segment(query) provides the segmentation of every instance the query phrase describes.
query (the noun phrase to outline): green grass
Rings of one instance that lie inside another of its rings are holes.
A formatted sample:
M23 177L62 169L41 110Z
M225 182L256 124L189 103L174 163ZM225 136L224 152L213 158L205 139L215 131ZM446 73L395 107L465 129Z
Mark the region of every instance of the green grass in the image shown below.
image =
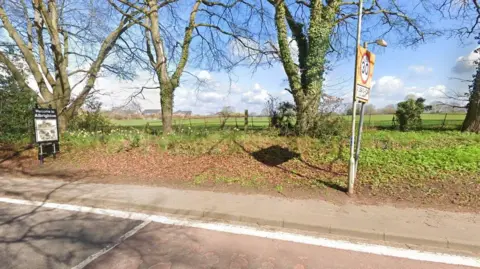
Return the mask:
M441 127L444 121L445 120L445 127L456 128L460 126L465 118L465 114L448 114L445 119L445 114L422 114L423 125L426 127ZM219 128L221 124L220 117L207 117L205 118L179 119L174 119L173 124L178 128L185 128L190 126L192 128L205 128L212 129ZM154 129L159 129L162 125L161 120L143 119L133 119L129 120L112 120L113 123L120 126L129 126L137 128L142 128L148 123L149 126ZM392 127L392 115L365 115L364 124L367 127ZM263 129L269 126L269 117L250 117L248 124L249 128L258 129ZM236 118L229 118L224 126L231 128L238 126L239 129L243 129L244 125L244 117L238 117ZM344 116L345 120L350 120L352 116ZM359 122L359 116L355 119Z
M209 117L205 118L179 119L173 119L173 124L177 126L190 126L190 123L194 127L216 126L220 126L221 122L218 117ZM144 126L148 123L151 127L162 126L161 120L157 120L147 119L149 120L141 119L132 119L130 120L112 120L113 123L122 126ZM249 117L249 126L260 126L264 127L268 126L269 122L269 117ZM244 117L239 117L237 118L229 118L226 123L226 126L234 127L238 124L239 128L243 128L244 124Z
M244 160L246 153L255 159L255 153L267 154L269 160L286 157L277 168L288 173L268 175L276 170L269 165L262 165L260 159L256 166L250 163L249 171L241 172L237 169L212 170L196 176L192 180L193 185L234 185L246 188L260 188L267 187L281 193L292 189L305 187L315 189L335 186L346 187L349 155L349 137L335 137L329 140L322 140L306 137L284 137L271 130L262 130L246 133L241 130L232 129L222 130L197 129L186 127L186 131L168 135L149 135L137 129L125 130L117 129L108 134L79 131L65 133L62 138L65 148L72 149L95 148L113 153L123 151L127 152L133 148L153 152L157 151L175 155L196 157L201 156L225 156L229 167L239 167L236 161ZM409 196L437 199L449 203L450 196L459 193L460 204L480 206L480 194L478 190L480 165L480 135L450 130L432 130L405 132L390 130L367 129L363 136L357 184L367 195L384 195L398 199L410 199Z

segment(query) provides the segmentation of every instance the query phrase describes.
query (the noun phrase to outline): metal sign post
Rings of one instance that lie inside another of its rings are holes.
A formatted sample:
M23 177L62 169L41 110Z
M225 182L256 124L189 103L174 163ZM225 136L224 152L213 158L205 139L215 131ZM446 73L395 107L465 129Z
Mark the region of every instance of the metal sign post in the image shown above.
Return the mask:
M357 29L357 45L355 62L354 85L352 120L352 132L350 144L349 178L348 191L349 195L354 193L354 186L357 170L360 152L361 139L363 126L365 105L369 100L375 59L375 55L367 50L367 42L363 48L360 45L361 21L362 7L362 1L359 2L359 17ZM357 102L361 103L360 120L356 144L355 142L356 116ZM385 41L379 43L386 45Z
M350 143L350 151L349 172L349 176L348 193L353 194L355 175L355 160L354 156L355 136L355 130L356 112L356 108L357 76L358 54L358 49L360 45L361 30L361 26L363 6L363 0L359 0L358 18L357 27L357 43L355 63L354 82L354 89L352 119L352 133Z
M371 81L373 73L373 69L375 58L375 56L367 50L368 44L367 42L364 42L365 56L362 56L362 60L361 65L356 69L361 68L362 78L361 82L365 84L361 86L365 89L362 93L360 93L361 97L357 96L358 99L360 99L361 107L359 124L357 138L355 157L355 163L354 178L356 178L360 153L361 142L362 136L363 126L364 120L365 106L369 99L370 95ZM364 59L368 59L365 62Z

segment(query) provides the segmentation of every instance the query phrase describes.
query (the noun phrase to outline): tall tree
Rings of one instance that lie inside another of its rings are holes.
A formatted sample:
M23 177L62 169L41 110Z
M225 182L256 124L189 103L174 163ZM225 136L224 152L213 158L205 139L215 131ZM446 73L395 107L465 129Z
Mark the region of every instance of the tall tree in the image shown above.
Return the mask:
M102 69L106 69L120 75L121 66L112 61L107 62L107 56L117 52L116 44L122 34L134 24L131 20L135 17L136 11L124 10L127 15L120 16L111 9L108 3L101 1L81 2L73 0L0 0L0 29L4 29L10 38L0 44L0 62L6 66L20 87L34 91L39 90L38 102L43 106L50 105L58 110L61 130L65 129L69 121L91 93ZM34 80L36 86L30 87L6 53L6 49L14 47L18 51ZM83 87L77 94L72 93L79 84Z
M292 94L298 110L297 115L297 132L304 135L312 125L319 107L324 78L328 65L327 60L330 54L343 55L351 55L348 51L354 52L357 13L359 5L358 1L324 0L267 0L274 8L274 21L277 32L278 54L288 79L289 87L288 91ZM423 15L421 6L409 2L403 5L395 0L371 0L366 2L363 8L363 26L362 37L367 41L372 41L380 37L388 38L389 43L399 43L406 46L412 45L424 40L428 35L436 33L426 28L430 21ZM298 53L292 55L291 46L292 40L297 44Z
M467 131L480 133L480 61L476 60L477 67L475 75L474 73L474 78L472 84L470 85L469 98L467 106L467 114L462 126L462 131ZM478 53L479 51L478 49L474 52Z
M476 0L466 0L462 1L450 0L444 0L443 2L435 7L444 13L445 18L450 19L454 21L448 29L453 37L463 42L466 40L470 40L473 35L475 39L480 40L480 3ZM456 93L450 98L457 100L459 99L463 101L463 97L468 97L467 110L467 114L462 126L462 131L480 132L480 63L478 59L474 63L477 67L472 83L466 95ZM475 53L479 53L478 44Z
M211 69L223 69L227 71L237 63L231 58L229 49L233 41L243 42L251 38L252 33L249 29L250 25L239 22L250 20L244 5L250 6L252 11L257 9L243 0L210 1L206 0L165 0L161 1L151 0L132 1L126 0L109 0L110 4L120 12L127 7L131 8L143 14L145 18L136 22L140 29L135 30L143 34L142 46L140 50L148 57L145 61L154 72L159 85L163 129L164 133L170 133L172 129L172 121L174 94L176 89L180 86L182 75L191 72L186 71L187 64L198 65L206 64ZM138 42L133 46L139 46ZM191 47L195 46L195 52Z

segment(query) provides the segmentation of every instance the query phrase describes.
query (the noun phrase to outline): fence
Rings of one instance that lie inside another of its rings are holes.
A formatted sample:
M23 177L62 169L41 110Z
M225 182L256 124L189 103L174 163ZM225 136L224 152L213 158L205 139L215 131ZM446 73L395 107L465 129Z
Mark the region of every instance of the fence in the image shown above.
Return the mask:
M459 129L463 123L466 114L422 114L422 129L434 129L438 130L447 129ZM365 115L364 123L366 128L387 129L397 129L399 126L398 120L397 120L395 115Z
M187 128L219 130L220 129L230 129L235 128L243 130L245 125L245 120L244 116L233 116L228 118L217 116L191 116L193 117L174 118L172 124L175 129L183 129ZM464 114L422 114L422 125L424 129L456 129L460 128L466 115ZM398 128L398 123L394 115L382 114L384 115L365 115L364 124L364 128L381 129L394 129ZM160 132L162 124L160 119L132 119L130 120L112 120L120 128L132 128L142 129L146 127ZM269 117L261 116L248 116L248 130L259 130L268 128L270 122ZM343 116L348 122L351 116ZM357 121L360 119L357 116Z

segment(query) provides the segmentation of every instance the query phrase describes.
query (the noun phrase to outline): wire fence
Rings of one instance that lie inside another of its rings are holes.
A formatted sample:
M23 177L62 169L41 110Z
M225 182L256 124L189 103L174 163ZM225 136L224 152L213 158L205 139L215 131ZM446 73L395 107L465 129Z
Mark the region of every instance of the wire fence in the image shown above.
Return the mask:
M186 128L205 129L213 130L217 129L230 129L234 128L239 129L258 130L267 129L270 125L270 118L263 116L249 116L247 122L244 116L232 116L227 118L218 116L204 116L206 117L192 116L194 117L174 118L172 122L173 128L177 130ZM422 129L460 129L466 114L422 114ZM369 129L398 129L399 125L398 121L394 115L365 115L364 122L364 128ZM160 131L162 127L162 122L158 119L134 119L128 120L113 121L120 128L148 128L154 130ZM350 121L351 116L342 116L346 121ZM359 121L359 117L357 117L357 122Z

